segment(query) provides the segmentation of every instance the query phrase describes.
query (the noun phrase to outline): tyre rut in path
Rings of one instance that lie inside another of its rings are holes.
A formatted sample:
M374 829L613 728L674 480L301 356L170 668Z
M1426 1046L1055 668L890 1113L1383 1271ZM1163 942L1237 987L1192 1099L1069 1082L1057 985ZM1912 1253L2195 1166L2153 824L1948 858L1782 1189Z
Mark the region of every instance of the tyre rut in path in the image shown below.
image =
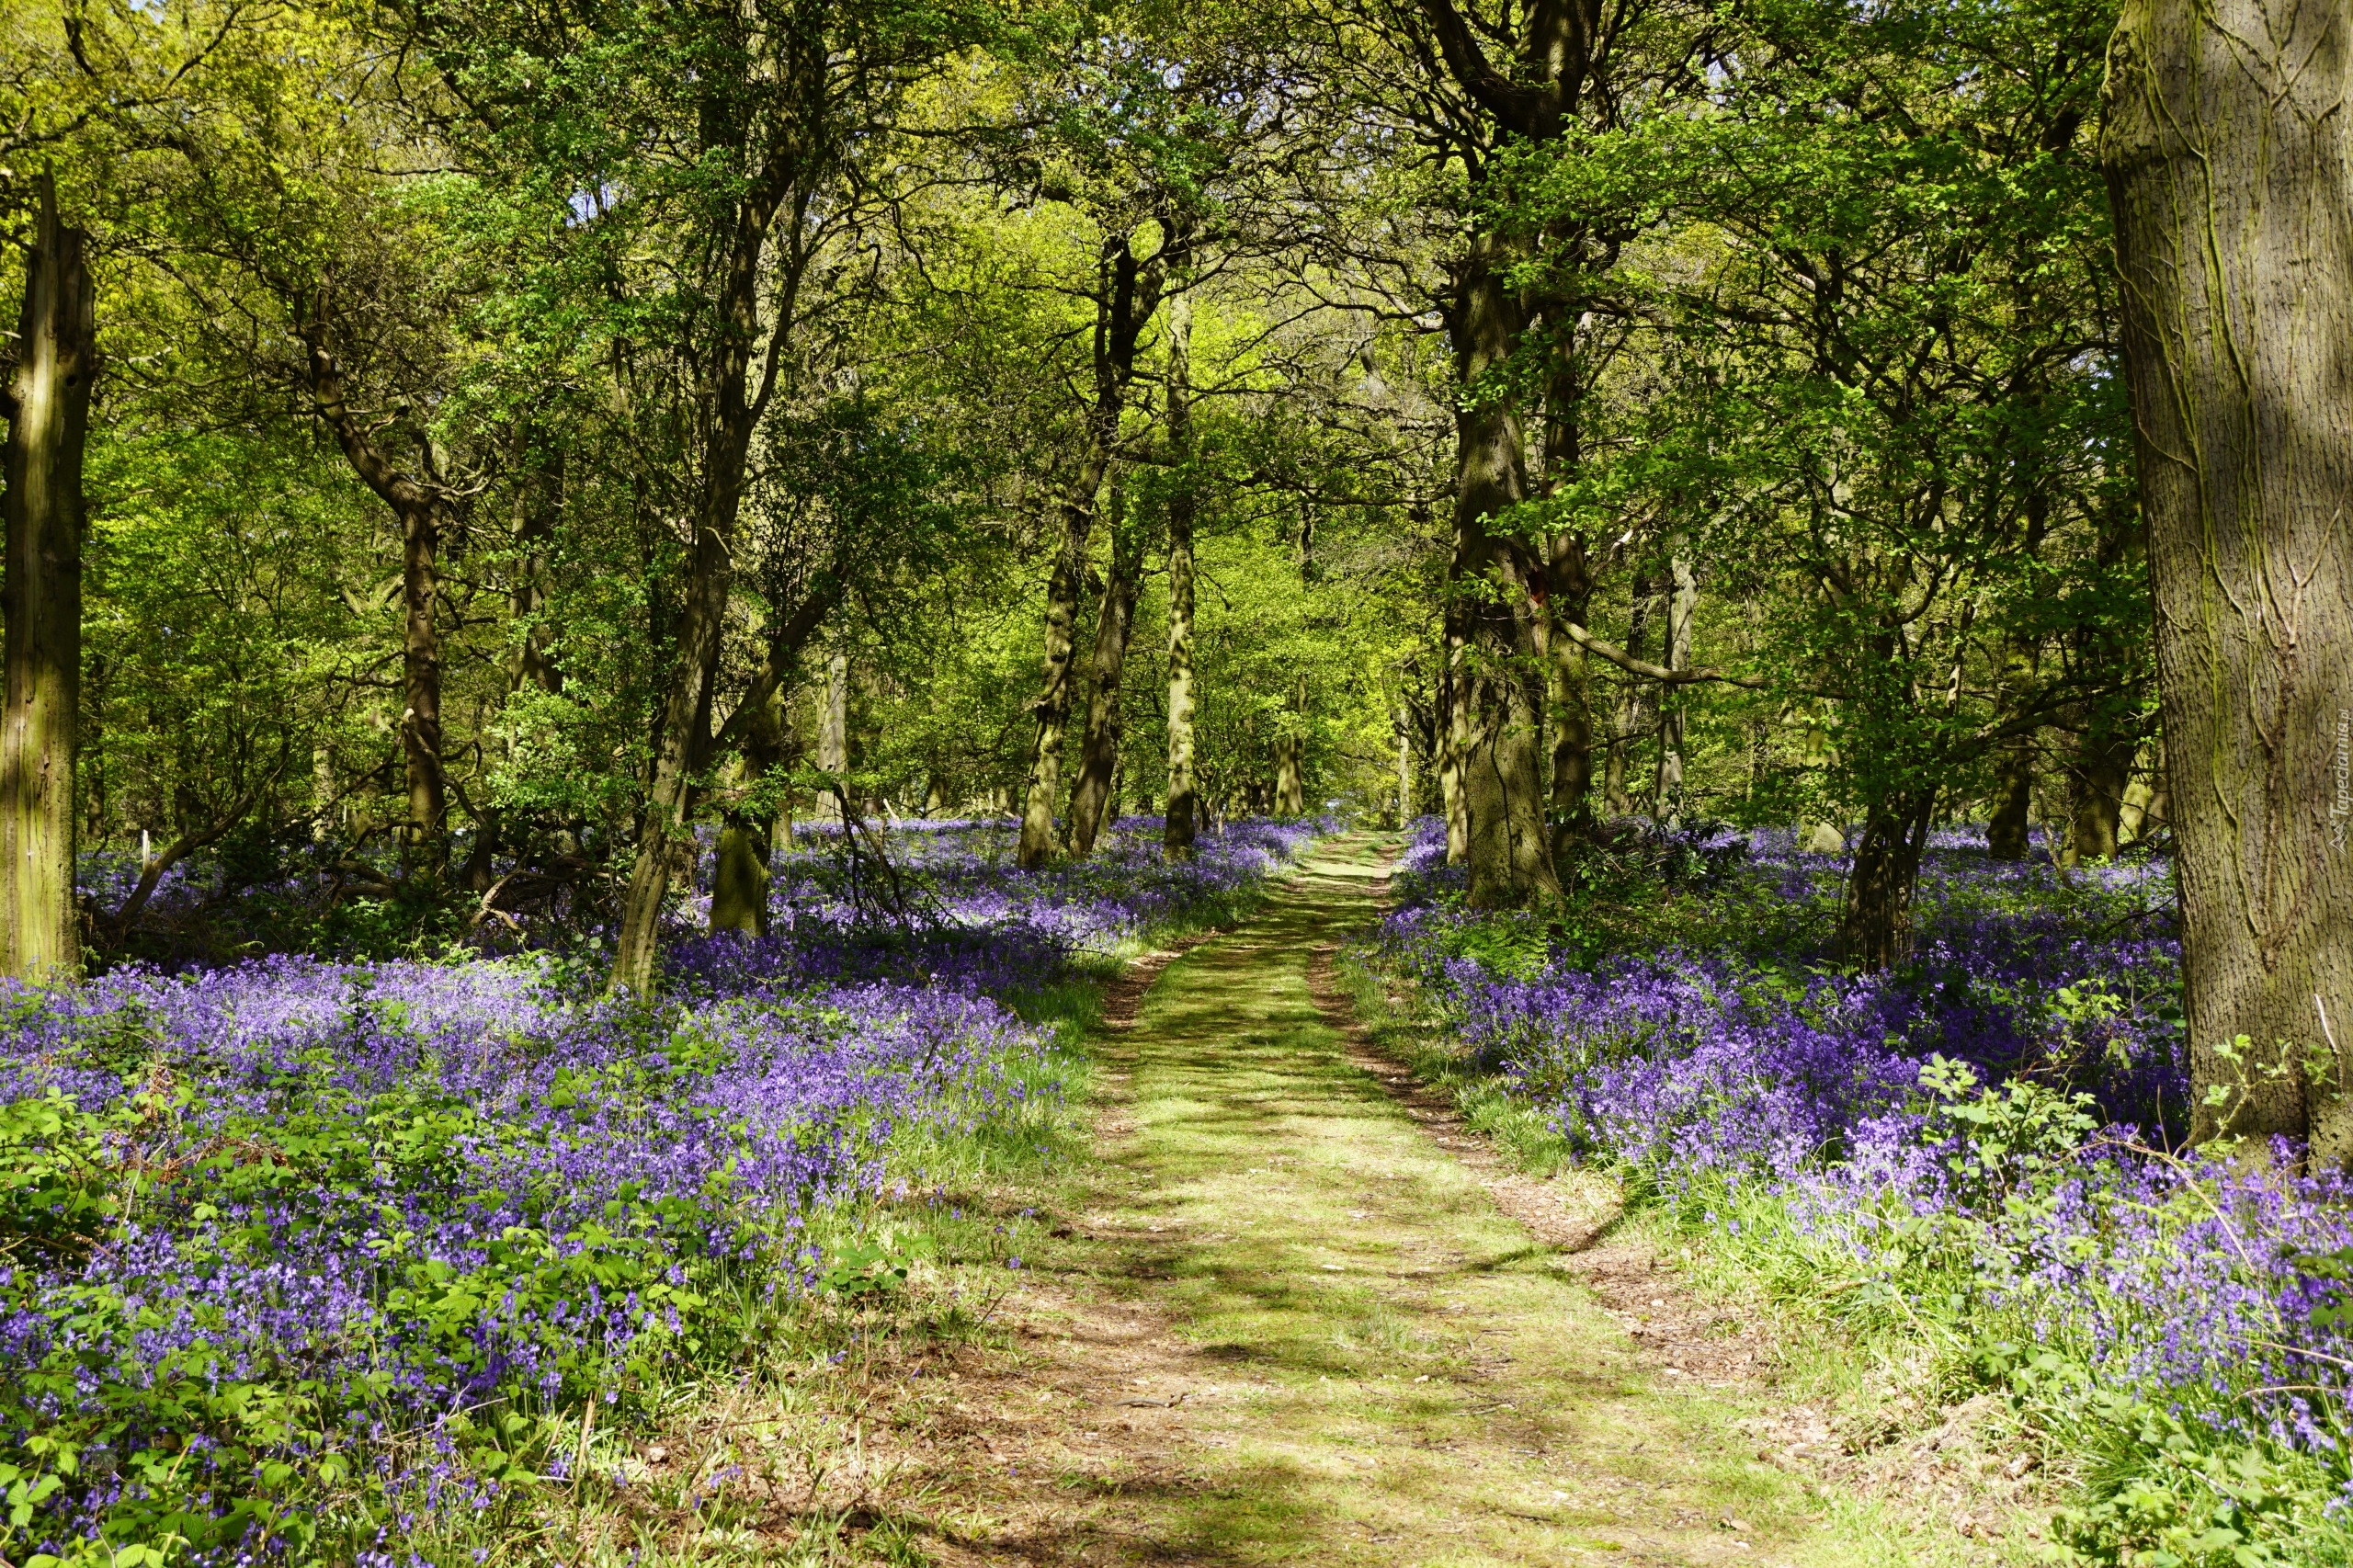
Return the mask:
M903 1402L888 1448L934 1560L961 1563L1556 1563L1573 1562L1828 1564L1888 1559L1831 1537L1794 1482L1757 1460L1729 1408L1703 1392L1663 1384L1552 1245L1499 1210L1476 1171L1361 1066L1316 960L1371 921L1381 867L1364 838L1325 845L1254 921L1176 957L1137 998L1116 994L1101 1051L1104 1165L1051 1253L1034 1260L998 1310L1015 1342L1011 1355L965 1354L954 1377Z

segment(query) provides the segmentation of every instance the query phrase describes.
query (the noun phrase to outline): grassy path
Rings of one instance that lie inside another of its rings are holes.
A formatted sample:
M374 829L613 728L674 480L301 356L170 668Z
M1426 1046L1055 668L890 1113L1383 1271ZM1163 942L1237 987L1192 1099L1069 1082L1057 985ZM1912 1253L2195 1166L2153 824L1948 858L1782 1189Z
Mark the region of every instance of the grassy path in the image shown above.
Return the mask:
M995 1369L961 1372L919 1415L930 1556L954 1562L1464 1564L1608 1562L1824 1564L1914 1560L1892 1541L1870 1546L1824 1521L1791 1478L1761 1463L1717 1396L1654 1379L1555 1253L1496 1210L1478 1178L1356 1065L1310 990L1313 956L1370 921L1379 863L1362 837L1326 846L1258 919L1171 964L1108 1048L1108 1165L1067 1230L1005 1305L1019 1352Z

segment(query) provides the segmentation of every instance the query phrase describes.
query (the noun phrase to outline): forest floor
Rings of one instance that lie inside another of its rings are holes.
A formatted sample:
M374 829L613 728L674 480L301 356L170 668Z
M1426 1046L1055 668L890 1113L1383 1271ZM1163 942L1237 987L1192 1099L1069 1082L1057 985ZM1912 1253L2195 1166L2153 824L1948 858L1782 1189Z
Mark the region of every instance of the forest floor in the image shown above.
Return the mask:
M1818 1482L1760 1437L1787 1427L1764 1331L1680 1290L1644 1241L1623 1234L1596 1187L1513 1176L1434 1097L1372 1050L1331 975L1332 952L1376 918L1388 846L1359 834L1320 846L1257 918L1133 976L1109 997L1095 1085L1098 1150L1052 1207L1051 1242L1007 1276L987 1335L892 1377L861 1424L870 1546L887 1540L905 1560L972 1564L1649 1562L1815 1565L1982 1561L1983 1545Z

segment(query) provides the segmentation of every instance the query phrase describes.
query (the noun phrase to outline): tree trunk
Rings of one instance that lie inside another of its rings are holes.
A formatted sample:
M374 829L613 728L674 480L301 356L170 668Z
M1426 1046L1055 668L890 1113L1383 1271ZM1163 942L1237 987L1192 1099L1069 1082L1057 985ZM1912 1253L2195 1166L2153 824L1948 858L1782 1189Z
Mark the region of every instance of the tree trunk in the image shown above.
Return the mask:
M1277 776L1274 792L1273 811L1276 815L1293 819L1305 815L1304 770L1304 736L1301 728L1304 723L1307 692L1306 681L1302 675L1297 687L1291 715L1292 722L1277 740Z
M1412 822L1414 813L1414 783L1412 730L1410 715L1404 703L1399 702L1392 714L1396 747L1397 824L1403 830Z
M2096 723L2085 735L2074 773L2068 864L2114 858L2119 846L2121 812L2132 761L2140 746L2137 735L2118 733Z
M1991 859L2016 862L2028 858L2035 754L2035 736L2028 733L2007 743L1998 756L1996 767L1997 788L1995 807L1988 823L1988 853ZM2015 717L2032 698L2038 650L2031 639L2013 637L2006 641L2003 681L2005 712Z
M753 385L754 352L762 335L759 305L767 280L761 260L790 176L799 171L792 153L774 153L738 200L717 301L717 321L705 386L702 439L703 482L696 510L674 675L658 729L648 801L630 882L623 896L610 986L649 993L657 955L659 921L680 848L692 845L688 821L695 778L707 761L712 699L733 579L734 542L753 439L775 381L778 353L791 318L793 290L786 288L768 329L767 367L756 392Z
M1062 502L1063 536L1048 587L1044 637L1044 672L1040 696L1029 705L1038 722L1016 862L1025 869L1042 866L1057 848L1054 810L1060 802L1060 768L1071 700L1074 624L1097 501L1116 448L1126 392L1132 376L1138 335L1157 304L1157 279L1147 280L1125 237L1108 241L1102 252L1094 345L1095 394L1086 420L1086 449Z
M1488 521L1525 497L1525 433L1517 404L1489 381L1506 361L1524 322L1502 273L1506 258L1483 235L1462 262L1448 318L1463 403L1458 410L1455 545L1449 578L1449 613L1455 622L1453 737L1468 833L1469 901L1475 907L1505 907L1561 899L1544 817L1538 767L1541 703L1534 621L1538 609L1533 563L1516 541L1490 532Z
M1071 832L1074 852L1082 856L1092 854L1109 803L1120 750L1121 677L1142 574L1141 540L1115 490L1110 568L1099 612L1092 655L1092 687L1079 775L1070 808Z
M2314 1165L2340 1168L2353 1153L2342 1043L2353 1017L2353 866L2347 841L2353 817L2353 562L2344 513L2353 476L2353 152L2344 107L2353 59L2342 6L2292 6L2280 0L2128 0L2111 46L2103 157L2115 216L2142 502L2151 561L2163 723L2177 855L2196 1138L2229 1133L2308 1137Z
M1176 482L1168 502L1167 776L1164 829L1164 855L1173 858L1192 855L1196 835L1194 616L1196 589L1193 531L1198 497L1189 466L1192 455L1189 389L1190 298L1180 290L1170 296L1167 324L1167 418L1172 460L1176 464Z
M1446 832L1447 863L1451 866L1463 864L1469 854L1469 823L1459 756L1455 745L1456 678L1453 668L1460 655L1460 641L1450 615L1444 642L1446 657L1438 682L1438 701L1434 746Z
M1634 805L1627 784L1634 741L1643 727L1648 683L1631 677L1623 683L1613 717L1610 744L1605 767L1604 793L1606 810L1613 816L1631 815ZM1635 659L1644 658L1654 585L1648 576L1637 572L1631 582L1630 618L1625 652Z
M1061 761L1070 709L1074 623L1085 566L1086 545L1094 517L1093 496L1078 502L1075 488L1063 504L1063 535L1048 586L1044 639L1044 677L1040 696L1029 705L1037 723L1016 862L1026 869L1043 865L1059 846L1054 810L1059 799ZM1082 480L1091 475L1099 484L1101 467L1091 463L1083 466Z
M34 983L74 979L80 967L78 916L74 895L74 778L81 661L81 534L84 524L83 464L92 385L97 367L93 292L84 256L85 234L59 222L51 180L42 174L27 266L16 365L4 408L10 425L5 455L5 567L0 567L0 616L5 616L5 714L0 714L0 971Z
M517 574L511 597L512 614L522 633L517 644L511 674L511 689L532 688L551 694L560 692L563 681L551 653L551 630L545 622L548 600L549 551L560 520L563 502L564 465L562 449L533 450L543 436L527 425L520 439L527 475L518 486L516 517Z
M734 930L765 937L769 929L770 857L777 841L778 823L789 820L767 790L766 781L788 758L792 745L780 711L781 694L773 689L758 695L758 706L729 727L741 733L740 749L732 766L730 800L719 838L710 916L710 931Z
M441 507L437 502L402 511L404 710L401 723L407 795L407 840L428 847L440 842L447 826L441 710L441 672L435 612L438 591L438 551L442 531Z
M441 674L436 619L438 550L450 499L432 463L429 449L422 476L399 468L377 442L374 423L348 404L344 368L335 349L329 291L321 289L300 332L307 350L306 373L313 409L333 433L354 471L393 512L402 534L404 709L398 727L404 759L407 813L400 830L404 844L435 854L446 827L446 786L442 751Z
M831 780L841 781L849 768L847 705L848 690L848 658L846 647L837 644L828 658L817 730L817 767ZM813 814L817 821L839 822L842 818L841 795L830 789L819 792Z
M2164 816L2164 770L2163 749L2159 744L2144 767L2137 762L2131 781L2128 784L2120 813L2119 841L2120 845L2142 842L2162 824Z
M1896 794L1870 809L1850 868L1836 939L1840 957L1866 972L1874 972L1899 963L1909 954L1912 940L1911 906L1935 800L1935 790Z
M1678 822L1682 813L1685 764L1685 735L1684 692L1669 685L1660 690L1657 699L1661 707L1658 769L1652 812L1654 821ZM1670 541L1670 577L1665 644L1665 668L1677 672L1689 666L1693 616L1696 610L1697 588L1686 537L1678 531Z
M1556 863L1589 838L1592 829L1592 726L1589 670L1586 650L1564 634L1551 631L1547 626L1548 706L1552 741L1552 848ZM1547 619L1586 625L1590 608L1591 577L1583 540L1565 532L1554 535L1549 546Z
M2011 746L2002 756L1995 808L1988 822L1988 855L1995 860L2016 862L2026 860L2029 852L2030 804L2033 780L2031 742Z

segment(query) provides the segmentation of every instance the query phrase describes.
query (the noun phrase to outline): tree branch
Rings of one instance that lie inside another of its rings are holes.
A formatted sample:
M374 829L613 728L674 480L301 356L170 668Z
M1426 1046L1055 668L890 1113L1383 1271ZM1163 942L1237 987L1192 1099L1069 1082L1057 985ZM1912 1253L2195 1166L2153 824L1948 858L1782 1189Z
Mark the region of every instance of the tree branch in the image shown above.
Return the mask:
M1552 625L1580 647L1631 674L1671 686L1713 682L1752 689L1766 689L1768 684L1763 676L1735 675L1709 665L1675 670L1636 657L1595 636L1581 626L1563 619L1555 619Z
M1419 8L1427 21L1452 75L1460 86L1508 130L1522 135L1534 135L1539 104L1536 94L1516 85L1492 65L1450 0L1418 0Z

